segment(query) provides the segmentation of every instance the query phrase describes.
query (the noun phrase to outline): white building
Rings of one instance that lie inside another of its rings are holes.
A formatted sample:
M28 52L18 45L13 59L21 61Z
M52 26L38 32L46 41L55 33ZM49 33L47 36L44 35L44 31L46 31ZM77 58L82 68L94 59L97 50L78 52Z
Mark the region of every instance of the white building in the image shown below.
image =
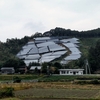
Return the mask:
M15 72L14 68L12 67L2 67L1 69L1 73L4 74L14 74Z
M84 69L59 69L60 75L83 75L83 73Z

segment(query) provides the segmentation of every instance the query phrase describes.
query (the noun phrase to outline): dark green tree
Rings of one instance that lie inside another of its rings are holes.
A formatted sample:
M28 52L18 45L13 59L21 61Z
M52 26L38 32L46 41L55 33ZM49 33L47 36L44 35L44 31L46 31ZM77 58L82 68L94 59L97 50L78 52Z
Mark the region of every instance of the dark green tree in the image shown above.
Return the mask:
M91 69L92 73L93 73L98 70L100 70L100 40L98 40L95 47L91 47L89 50L89 54L88 59L89 57L89 62Z
M14 67L15 70L18 70L19 67L26 66L24 62L24 61L21 60L15 57L16 58L10 58L6 61L5 62L3 65L3 67Z

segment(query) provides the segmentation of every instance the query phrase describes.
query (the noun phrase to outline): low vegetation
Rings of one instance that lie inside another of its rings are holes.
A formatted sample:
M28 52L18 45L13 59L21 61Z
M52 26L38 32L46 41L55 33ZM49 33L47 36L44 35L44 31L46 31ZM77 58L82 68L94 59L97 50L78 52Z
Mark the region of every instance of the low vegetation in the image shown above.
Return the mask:
M21 98L21 100L32 100L37 98L39 100L40 98L45 99L45 100L49 98L56 99L67 99L69 100L73 98L75 100L81 100L88 99L86 100L94 99L99 100L100 98L100 76L91 75L87 75L83 76L42 76L41 78L41 76L36 79L41 80L41 82L39 81L40 82L29 80L27 82L15 83L0 83L0 90L12 89L12 91L10 90L11 93L13 93L15 94L10 96L15 96L17 98ZM6 96L2 96L5 97L9 97L9 93L8 91ZM30 77L26 75L23 76L24 78L25 76ZM22 76L18 75L20 76L18 77L22 77ZM11 100L13 100L12 98ZM15 100L17 100L16 98ZM90 82L92 83L89 83Z
M0 90L0 98L9 97L13 97L14 96L13 91L14 89L11 87L5 87L1 89Z

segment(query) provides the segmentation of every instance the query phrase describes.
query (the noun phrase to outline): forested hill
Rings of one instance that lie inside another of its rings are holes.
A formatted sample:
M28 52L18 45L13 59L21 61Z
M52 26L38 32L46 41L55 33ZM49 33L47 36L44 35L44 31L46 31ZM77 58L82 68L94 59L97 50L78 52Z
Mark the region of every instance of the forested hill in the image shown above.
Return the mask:
M56 27L55 29L51 29L51 30L44 33L43 36L66 36L77 37L81 37L79 38L83 37L87 37L85 38L92 37L100 37L100 28L92 30L84 31L79 32L79 31L67 29L61 28Z
M23 46L29 41L34 38L33 37L33 36L28 37L28 36L23 37L25 38L17 39L18 38L7 39L6 42L2 43L4 42L0 42L0 68L2 64L9 59L15 58L16 59L15 55L21 50L22 46Z
M42 33L44 34L40 33L37 33L31 36L23 36L23 38L19 39L15 38L9 39L7 39L5 43L1 42L0 43L0 66L6 61L11 58L15 58L15 56L20 50L22 46L23 46L29 41L33 40L34 37L51 36L63 36L74 37L81 38L81 41L83 37L84 42L84 44L82 45L85 45L86 40L85 42L84 38L88 37L87 38L88 40L88 38L92 37L90 38L99 37L100 35L100 28L94 30L84 31L81 32L73 30L61 28L56 28L54 29L50 29L52 30ZM83 49L85 48L86 50L87 46L84 46L83 46ZM89 46L92 46L93 43L90 45ZM87 40L88 42L89 45L89 41ZM94 42L92 40L90 41ZM80 42L82 43L83 43L83 42Z

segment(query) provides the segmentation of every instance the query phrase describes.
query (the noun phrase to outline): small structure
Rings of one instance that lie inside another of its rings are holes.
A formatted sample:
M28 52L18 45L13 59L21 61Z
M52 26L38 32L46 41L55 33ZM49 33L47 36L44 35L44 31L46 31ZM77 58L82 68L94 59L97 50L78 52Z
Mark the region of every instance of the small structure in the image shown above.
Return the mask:
M2 67L1 69L1 73L4 74L14 74L15 72L14 68L12 67Z
M42 66L31 66L30 71L32 73L34 73L36 70L36 72L40 72Z
M35 70L36 67L38 69L41 70L41 66L31 66L30 70Z
M60 73L60 75L83 75L83 73L84 69L59 69Z
M20 74L24 74L27 73L27 67L23 66L25 67L20 67L19 66L18 71Z

